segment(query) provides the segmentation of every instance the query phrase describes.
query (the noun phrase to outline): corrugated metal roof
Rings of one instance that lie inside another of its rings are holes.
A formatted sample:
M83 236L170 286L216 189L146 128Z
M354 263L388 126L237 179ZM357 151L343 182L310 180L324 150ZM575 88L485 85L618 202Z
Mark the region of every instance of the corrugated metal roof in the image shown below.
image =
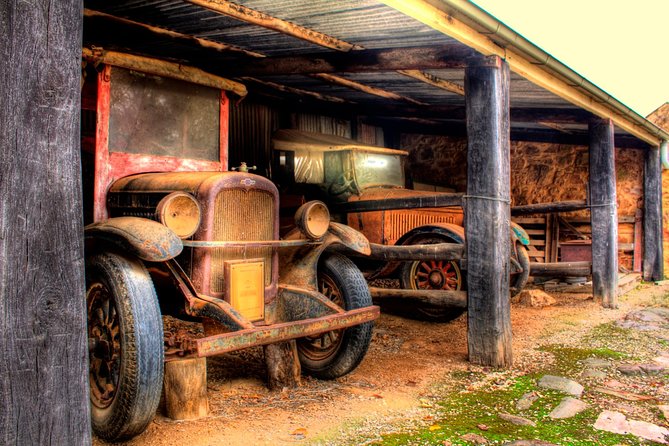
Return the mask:
M361 48L370 50L413 47L450 48L461 43L376 0L243 0L236 3L275 18L319 32ZM270 57L295 56L316 57L336 51L291 35L216 12L183 0L84 0L86 8L136 22L143 23L186 35L231 45ZM464 97L394 71L370 72L334 72L336 76L359 84L393 93L426 104L422 107L403 100L389 99L302 74L255 76L261 81L297 89L281 92L274 87L244 80L252 94L265 94L271 89L273 97L279 96L295 103L316 101L300 94L301 90L343 99L359 108L364 105L363 114L373 114L374 108L395 107L407 106L407 110L422 109L419 118L425 119L431 107L442 107L435 112L434 120L454 119L443 107L464 107ZM242 54L206 49L186 41L179 41L145 31L141 34L134 25L116 23L108 19L86 17L83 43L172 59L202 67L226 77L227 67L249 64L251 58ZM578 107L516 74L511 74L511 109L573 110L580 111ZM464 68L423 70L430 75L463 86ZM517 120L511 124L516 130L544 128L559 135L559 131L534 123ZM572 132L585 133L584 125L577 125ZM321 104L324 110L334 105L324 100ZM456 119L463 123L461 112ZM626 133L616 129L618 134ZM360 112L352 107L354 113ZM391 119L387 113L385 119Z

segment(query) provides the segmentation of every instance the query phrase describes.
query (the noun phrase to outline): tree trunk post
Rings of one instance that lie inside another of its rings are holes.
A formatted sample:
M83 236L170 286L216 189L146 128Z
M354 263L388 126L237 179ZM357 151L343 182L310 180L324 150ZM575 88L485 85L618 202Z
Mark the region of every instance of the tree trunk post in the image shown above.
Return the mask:
M170 361L165 362L165 370L163 387L164 391L165 413L169 418L177 420L188 420L201 418L207 416L208 412L206 358L190 358Z
M512 335L510 319L509 274L510 242L510 145L509 86L510 74L508 64L497 56L490 56L475 62L466 68L465 75L466 107L468 142L467 190L465 212L468 291L468 338L469 360L473 363L497 367L507 367L512 365Z
M662 217L662 169L659 148L651 148L646 152L644 176L644 214L643 223L644 229L643 240L644 244L643 275L644 280L655 281L664 279L663 262ZM661 143L666 146L668 142Z
M270 390L280 390L285 387L290 388L301 386L301 371L296 344L296 340L289 341L266 345L264 348L265 361L267 366L268 386Z
M614 135L614 129L612 121L608 119L594 119L589 124L589 174L592 238L592 265L593 294L594 298L601 301L603 306L607 308L617 308L618 252L618 230Z
M0 248L0 405L0 444L43 444L86 445L91 443L88 385L86 311L84 292L84 260L80 150L80 103L82 8L81 0L33 1L7 0L0 2L0 86Z

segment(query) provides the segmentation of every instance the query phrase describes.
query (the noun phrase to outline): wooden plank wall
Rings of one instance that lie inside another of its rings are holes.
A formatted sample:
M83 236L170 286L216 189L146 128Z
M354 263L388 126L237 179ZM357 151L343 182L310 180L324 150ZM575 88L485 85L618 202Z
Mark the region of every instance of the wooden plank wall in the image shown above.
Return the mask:
M85 445L91 443L89 416L86 320L85 306L81 183L79 141L82 12L79 0L38 1L7 0L0 2L0 86L0 251L0 408L0 444L11 445Z

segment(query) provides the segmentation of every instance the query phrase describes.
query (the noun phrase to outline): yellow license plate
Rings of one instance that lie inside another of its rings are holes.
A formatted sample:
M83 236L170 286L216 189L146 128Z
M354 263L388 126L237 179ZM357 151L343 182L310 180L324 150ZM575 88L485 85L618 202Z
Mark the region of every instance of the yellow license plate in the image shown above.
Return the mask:
M227 292L232 307L248 320L253 321L264 319L264 263L262 260L255 259L251 260L225 261L225 277Z

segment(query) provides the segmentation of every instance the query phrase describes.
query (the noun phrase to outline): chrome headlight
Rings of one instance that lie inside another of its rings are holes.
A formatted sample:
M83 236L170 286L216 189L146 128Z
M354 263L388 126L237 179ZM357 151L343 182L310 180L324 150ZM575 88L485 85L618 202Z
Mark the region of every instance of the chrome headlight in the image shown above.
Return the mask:
M191 195L183 192L173 192L163 198L159 203L156 209L156 216L159 221L174 232L178 236L183 239L190 237L196 232L200 225L201 219L201 209L199 204L195 198Z
M314 200L303 204L297 211L295 215L295 222L300 231L306 235L309 239L319 239L327 232L330 222L330 216L328 208L323 202Z

